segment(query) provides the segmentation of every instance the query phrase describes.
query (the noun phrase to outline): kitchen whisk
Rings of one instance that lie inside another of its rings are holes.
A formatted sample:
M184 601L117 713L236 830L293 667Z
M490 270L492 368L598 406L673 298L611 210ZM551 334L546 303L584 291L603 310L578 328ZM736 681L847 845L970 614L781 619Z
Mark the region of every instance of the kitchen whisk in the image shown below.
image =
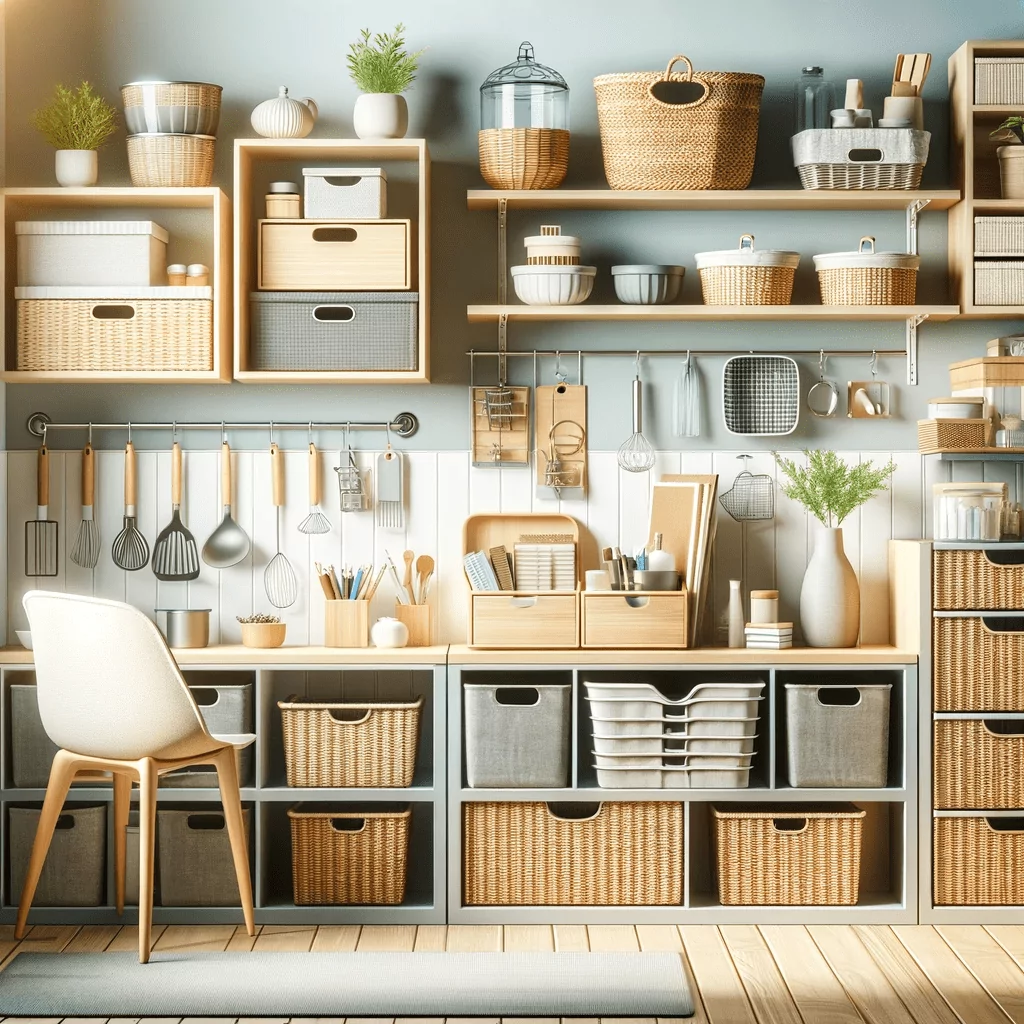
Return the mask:
M655 452L643 433L642 414L642 385L638 372L632 386L633 434L618 449L618 464L623 470L634 473L649 472L655 464Z

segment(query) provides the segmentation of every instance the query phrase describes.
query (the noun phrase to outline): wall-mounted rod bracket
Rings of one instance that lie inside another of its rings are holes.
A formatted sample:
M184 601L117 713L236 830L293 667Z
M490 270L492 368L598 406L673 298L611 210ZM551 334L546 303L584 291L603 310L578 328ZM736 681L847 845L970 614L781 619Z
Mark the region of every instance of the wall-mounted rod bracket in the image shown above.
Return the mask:
M919 254L918 235L918 216L931 202L927 199L918 199L909 203L906 209L906 224L907 252L915 255Z
M508 221L508 203L506 198L499 198L497 206L497 288L498 303L502 306L507 305L508 295L507 235ZM503 313L498 317L497 332L497 350L499 355L498 368L498 384L503 387L507 382L507 363L505 357L507 350L507 330L508 316Z
M917 314L907 319L906 324L906 377L908 386L916 386L918 382L918 328L928 318L926 314Z

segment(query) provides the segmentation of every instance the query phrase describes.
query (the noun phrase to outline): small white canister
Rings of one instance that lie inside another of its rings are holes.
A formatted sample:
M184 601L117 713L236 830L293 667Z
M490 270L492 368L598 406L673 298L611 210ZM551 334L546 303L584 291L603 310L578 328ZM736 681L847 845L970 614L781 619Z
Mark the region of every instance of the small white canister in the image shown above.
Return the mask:
M398 619L393 617L383 617L378 619L371 629L371 638L375 646L379 648L400 648L408 645L409 635L408 627Z
M750 595L750 623L755 625L764 624L773 624L778 622L779 598L779 590L751 590Z

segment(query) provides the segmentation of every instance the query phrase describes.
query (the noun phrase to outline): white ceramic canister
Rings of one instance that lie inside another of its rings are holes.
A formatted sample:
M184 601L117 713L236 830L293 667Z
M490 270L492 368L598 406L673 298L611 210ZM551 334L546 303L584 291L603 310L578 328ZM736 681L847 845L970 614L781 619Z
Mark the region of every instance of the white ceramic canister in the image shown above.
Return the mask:
M377 620L371 629L371 638L375 646L379 648L401 648L407 645L409 638L409 631L407 626L397 618L391 617L382 617Z
M591 592L608 591L612 590L610 576L606 570L587 570L585 574L586 590Z
M750 624L774 624L778 622L779 596L779 590L751 590L750 595Z
M251 116L251 123L254 130L261 136L271 138L304 138L310 134L318 116L318 108L316 102L311 98L294 99L289 96L287 87L281 86L277 97L265 101L253 109Z

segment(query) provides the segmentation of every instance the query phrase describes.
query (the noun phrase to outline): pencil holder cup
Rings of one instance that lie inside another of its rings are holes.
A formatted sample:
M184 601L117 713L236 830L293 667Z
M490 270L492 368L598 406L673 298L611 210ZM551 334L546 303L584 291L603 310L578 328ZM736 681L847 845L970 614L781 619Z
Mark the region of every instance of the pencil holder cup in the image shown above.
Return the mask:
M408 647L421 647L430 646L432 641L432 613L431 606L426 604L412 605L406 605L396 602L395 617L407 626L409 633Z
M325 602L325 646L345 648L365 648L369 646L369 602L361 600L332 600Z

